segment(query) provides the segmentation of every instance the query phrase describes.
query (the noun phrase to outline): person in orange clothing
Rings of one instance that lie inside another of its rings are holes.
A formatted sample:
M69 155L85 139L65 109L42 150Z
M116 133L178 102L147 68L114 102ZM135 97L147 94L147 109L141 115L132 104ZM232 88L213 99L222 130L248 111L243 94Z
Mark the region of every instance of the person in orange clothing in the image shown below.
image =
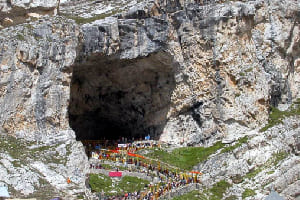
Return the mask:
M67 181L67 183L70 184L71 182L70 178L68 176Z

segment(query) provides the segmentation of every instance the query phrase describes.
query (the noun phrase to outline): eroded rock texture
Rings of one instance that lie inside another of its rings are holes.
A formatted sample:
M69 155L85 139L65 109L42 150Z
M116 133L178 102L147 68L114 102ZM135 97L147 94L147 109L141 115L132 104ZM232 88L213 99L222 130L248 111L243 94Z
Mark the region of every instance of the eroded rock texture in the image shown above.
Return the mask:
M8 28L1 31L0 47L1 51L0 106L1 141L0 172L0 182L8 185L13 195L19 197L29 195L43 199L49 199L56 194L70 195L69 194L84 192L85 182L85 175L87 168L87 159L82 144L76 142L74 132L69 128L68 115L68 107L71 76L71 66L76 56L76 49L79 31L77 26L65 20L57 18L55 22L49 19L38 22ZM9 140L7 135L20 138L20 143L16 140ZM67 177L73 179L72 184L66 184Z
M59 8L61 16L50 17L45 16L38 20L14 26L10 15L14 8L23 8L20 15L23 21L24 12L29 13L34 8L47 7L54 12L59 2L34 2L2 3L1 19L4 26L11 26L0 31L0 116L1 132L6 135L11 135L31 141L38 141L40 146L67 143L73 148L75 153L69 155L66 147L47 149L54 155L56 151L69 165L52 165L57 174L45 179L60 191L67 189L73 194L84 190L84 175L87 171L86 160L82 146L75 139L106 137L110 129L117 138L117 133L138 137L150 134L168 143L186 145L209 145L220 139L238 138L252 130L259 136L258 130L267 123L270 105L284 110L300 97L299 2L294 0L254 1L217 1L151 0L143 2L130 2L124 7L124 1L101 2L63 1ZM6 158L9 152L4 152L0 164L1 169L6 175L0 179L19 193L25 195L34 193L40 186L35 187L38 176L27 182L31 187L15 184L5 169L14 160ZM40 178L47 175L47 159L41 162L37 160L26 169L35 173L38 168ZM75 183L67 186L64 180L68 177L73 177ZM288 185L282 187L283 194L287 194L289 189ZM91 14L84 15L91 9ZM296 141L292 146L299 145Z

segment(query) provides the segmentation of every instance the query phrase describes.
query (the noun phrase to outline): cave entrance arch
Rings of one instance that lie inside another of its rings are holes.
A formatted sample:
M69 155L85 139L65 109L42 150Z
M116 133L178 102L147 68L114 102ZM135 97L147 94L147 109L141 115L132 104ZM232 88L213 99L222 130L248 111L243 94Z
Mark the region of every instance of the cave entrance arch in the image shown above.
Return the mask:
M99 140L108 139L112 140L119 139L123 137L130 139L134 138L136 139L143 138L149 134L151 138L158 139L161 134L167 119L167 114L170 108L171 94L175 86L174 73L174 68L172 64L172 56L164 52L158 52L145 57L127 60L117 58L113 56L96 55L90 56L87 60L82 63L76 63L73 67L73 72L70 91L69 120L71 128L75 131L77 140Z

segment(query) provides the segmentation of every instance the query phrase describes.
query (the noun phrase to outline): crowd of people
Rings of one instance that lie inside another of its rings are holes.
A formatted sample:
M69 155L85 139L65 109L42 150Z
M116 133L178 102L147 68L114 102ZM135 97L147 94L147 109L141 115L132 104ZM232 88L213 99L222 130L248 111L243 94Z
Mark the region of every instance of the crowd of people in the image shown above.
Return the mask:
M162 196L171 191L180 187L193 183L200 183L199 175L200 177L201 173L199 172L189 172L183 171L175 167L173 167L159 161L144 157L134 153L141 149L155 147L160 147L158 143L154 141L146 141L148 140L136 143L135 142L123 144L115 147L111 146L110 149L101 149L95 146L99 146L102 144L96 143L91 146L95 149L91 149L91 159L95 162L91 162L90 167L92 169L103 169L119 171L119 166L122 166L123 169L130 172L134 172L143 173L147 176L150 176L152 180L157 180L152 183L145 186L144 190L140 191L136 191L131 193L124 193L123 195L115 196L105 196L105 193L100 199L111 200L109 199L122 200L133 200L137 199L150 200L157 199ZM108 165L103 163L109 163Z
M123 138L119 140L83 140L82 143L84 144L86 152L89 158L96 158L98 155L98 159L109 158L111 153L113 153L117 151L125 152L126 153L128 152L133 153L141 149L151 147L149 148L156 147L160 148L162 144L156 141L152 140L148 137L146 137L150 139L147 140L137 141L133 141L126 139Z

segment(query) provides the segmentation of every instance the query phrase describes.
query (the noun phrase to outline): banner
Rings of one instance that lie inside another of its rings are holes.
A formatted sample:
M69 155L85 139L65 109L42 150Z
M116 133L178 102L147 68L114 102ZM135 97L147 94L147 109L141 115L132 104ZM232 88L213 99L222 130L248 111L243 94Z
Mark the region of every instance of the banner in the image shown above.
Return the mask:
M112 177L122 177L122 172L112 171L110 173L109 171L109 176Z
M130 156L137 157L145 159L145 157L137 154L135 154L128 152L127 154Z
M118 144L118 147L121 148L126 148L127 146L127 144Z

